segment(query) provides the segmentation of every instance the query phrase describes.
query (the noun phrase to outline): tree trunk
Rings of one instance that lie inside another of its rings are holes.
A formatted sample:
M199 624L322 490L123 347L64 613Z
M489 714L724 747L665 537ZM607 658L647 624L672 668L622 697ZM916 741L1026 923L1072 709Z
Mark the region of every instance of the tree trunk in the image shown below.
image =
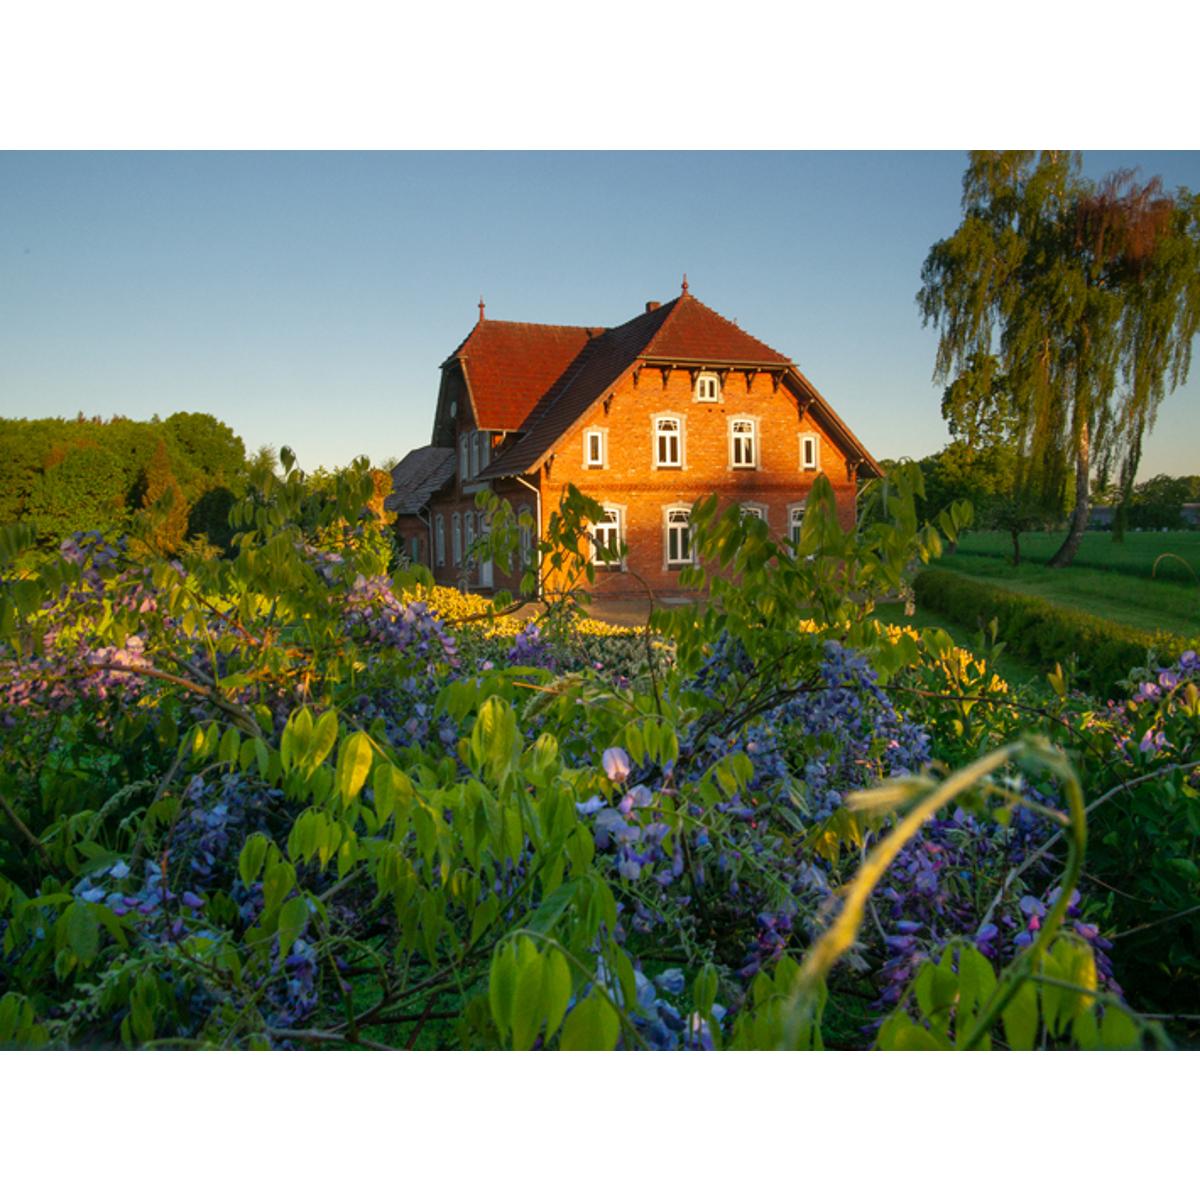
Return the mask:
M1080 432L1076 458L1075 507L1067 537L1048 563L1049 567L1065 567L1071 564L1077 552L1087 526L1090 510L1089 496L1090 482L1090 435L1086 422Z
M1021 559L1021 554L1019 540L1019 532L1011 529L1010 533L1012 544L1013 553L1012 566L1019 567Z

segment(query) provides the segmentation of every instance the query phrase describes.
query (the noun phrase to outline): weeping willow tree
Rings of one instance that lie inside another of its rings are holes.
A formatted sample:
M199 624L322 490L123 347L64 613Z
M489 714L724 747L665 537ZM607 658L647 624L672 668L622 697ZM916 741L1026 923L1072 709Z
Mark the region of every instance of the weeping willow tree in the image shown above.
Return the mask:
M939 335L934 375L984 407L996 393L995 375L1003 375L1005 404L1029 472L1024 486L1045 496L1053 485L1052 475L1065 461L1075 478L1070 530L1050 565L1070 564L1088 523L1090 472L1097 456L1119 461L1131 489L1144 440L1165 394L1187 380L1192 342L1200 322L1200 198L1183 189L1166 196L1158 178L1139 185L1134 171L1115 172L1098 185L1082 176L1080 155L1058 151L973 152L963 180L963 219L953 235L933 245L922 268L922 286L917 297L924 324L934 324Z

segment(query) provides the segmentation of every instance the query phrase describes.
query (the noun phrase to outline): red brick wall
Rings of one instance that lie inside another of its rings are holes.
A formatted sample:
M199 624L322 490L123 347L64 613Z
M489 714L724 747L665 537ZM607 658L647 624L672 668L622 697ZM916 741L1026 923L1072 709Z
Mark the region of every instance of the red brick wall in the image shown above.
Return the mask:
M665 385L660 369L643 369L635 386L632 373L617 384L606 411L599 403L565 436L541 477L544 511L550 511L568 482L602 503L624 506L627 565L659 593L676 590L677 570L664 569L664 505L688 505L713 491L732 502L763 504L773 537L788 536L789 505L805 500L818 472L801 470L801 434L813 434L819 438L819 468L833 484L843 525L849 529L855 518L856 482L847 476L845 456L807 414L801 417L795 394L763 372L754 376L748 390L744 373L729 371L718 403L694 402L691 374L684 369L670 372ZM683 421L683 465L679 468L654 468L653 421L656 415L676 415ZM731 467L729 420L742 415L756 420L756 468ZM584 430L602 428L607 436L606 467L590 468L584 466ZM637 582L613 570L598 576L596 592L642 591Z

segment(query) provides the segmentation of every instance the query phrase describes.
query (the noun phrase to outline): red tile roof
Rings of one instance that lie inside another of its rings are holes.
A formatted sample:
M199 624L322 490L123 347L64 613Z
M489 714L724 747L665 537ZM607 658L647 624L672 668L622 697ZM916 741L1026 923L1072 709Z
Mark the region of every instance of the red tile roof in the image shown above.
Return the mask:
M516 438L479 475L483 479L522 475L535 468L573 424L636 362L724 366L742 365L778 368L802 394L809 395L826 425L859 458L866 473L881 474L879 466L827 402L787 358L691 296L685 289L679 297L612 329L526 324L482 319L443 366L462 360L480 428L517 432Z
M478 322L464 341L442 366L456 359L462 360L479 428L500 431L515 431L521 427L538 402L560 378L598 330L581 327L521 323L486 319Z
M791 360L752 336L686 292L673 303L671 320L664 323L643 349L640 356L652 360L672 360L705 364L725 363L790 365Z
M480 473L481 478L498 478L513 474L522 474L537 462L605 390L611 386L641 356L643 349L665 326L679 302L674 301L637 317L592 339L568 372L540 401L523 426L520 438L495 459L488 468Z

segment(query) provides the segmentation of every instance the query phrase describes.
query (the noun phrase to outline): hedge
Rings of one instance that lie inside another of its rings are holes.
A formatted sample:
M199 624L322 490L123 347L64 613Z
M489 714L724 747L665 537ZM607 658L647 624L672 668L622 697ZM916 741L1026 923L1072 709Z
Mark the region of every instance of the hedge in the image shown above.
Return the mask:
M971 628L986 626L994 617L998 623L998 637L1014 656L1049 670L1075 656L1078 683L1102 697L1119 693L1118 682L1152 659L1162 665L1174 660L1192 644L1187 639L1164 633L1150 633L968 577L957 571L931 569L920 572L913 583L918 604Z

